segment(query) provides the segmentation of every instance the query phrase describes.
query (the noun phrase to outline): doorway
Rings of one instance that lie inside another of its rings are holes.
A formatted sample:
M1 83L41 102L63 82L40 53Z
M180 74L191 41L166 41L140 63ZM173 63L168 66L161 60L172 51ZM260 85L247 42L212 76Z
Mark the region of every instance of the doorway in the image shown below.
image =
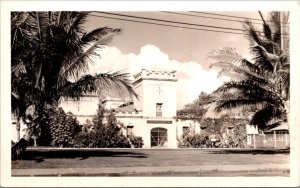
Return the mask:
M167 129L163 128L153 128L151 131L151 147L162 147L167 146Z

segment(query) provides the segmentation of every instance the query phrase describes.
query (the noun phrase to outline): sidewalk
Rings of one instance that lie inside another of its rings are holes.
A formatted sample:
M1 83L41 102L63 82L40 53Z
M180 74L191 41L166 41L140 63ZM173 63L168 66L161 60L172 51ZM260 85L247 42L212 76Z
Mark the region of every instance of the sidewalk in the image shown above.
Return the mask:
M289 176L289 164L261 164L257 165L217 165L195 166L170 166L148 167L123 167L119 168L115 167L85 168L64 168L42 169L12 169L12 176L205 176L209 175L214 176L220 176L218 175L228 176L236 174L236 176L242 175L247 176L247 174L260 174L284 176Z

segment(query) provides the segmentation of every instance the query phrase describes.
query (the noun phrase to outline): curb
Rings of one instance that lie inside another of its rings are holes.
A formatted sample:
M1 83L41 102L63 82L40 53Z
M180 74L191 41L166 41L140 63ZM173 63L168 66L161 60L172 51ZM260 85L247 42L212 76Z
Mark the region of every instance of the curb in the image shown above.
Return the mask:
M273 165L269 164L267 165L220 165L198 166L177 166L155 167L133 167L111 168L106 167L98 168L66 168L44 169L12 169L12 176L188 176L186 175L195 176L208 176L206 175L215 176L231 176L235 174L238 176L241 174L246 175L252 175L259 174L263 176L264 174L268 175L285 176L289 176L289 164Z

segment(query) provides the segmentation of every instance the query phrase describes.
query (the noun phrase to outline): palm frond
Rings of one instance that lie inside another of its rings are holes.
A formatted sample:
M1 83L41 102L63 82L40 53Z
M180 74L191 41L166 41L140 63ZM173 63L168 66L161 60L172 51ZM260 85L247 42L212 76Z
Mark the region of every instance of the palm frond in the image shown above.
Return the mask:
M26 22L27 18L28 18L29 14L28 12L17 12L17 14L12 18L11 19L11 28L13 29L21 25Z
M268 105L266 106L260 110L259 110L255 113L251 119L250 124L255 125L262 129L265 129L267 124L270 120L279 119L285 118L285 115L282 110L278 108L275 106Z
M234 73L238 76L235 78L241 77L239 78L246 79L252 79L263 84L264 84L268 83L268 79L263 76L258 74L254 72L249 70L248 68L240 66L237 66L233 64L226 62L216 62L218 63L214 63L211 65L211 69L213 67L221 67L222 69L221 74L226 75L226 73L229 73L229 75L233 73Z
M219 112L223 110L239 109L250 110L250 114L254 113L251 123L256 125L263 129L265 129L268 122L275 120L281 120L286 118L288 112L289 88L289 58L287 54L289 54L289 49L280 49L287 45L288 37L284 38L284 46L281 42L282 32L288 31L287 26L281 29L280 14L278 11L271 20L275 21L273 24L267 23L261 15L263 22L263 35L255 29L250 21L246 20L244 26L247 30L247 36L250 41L250 50L254 57L252 60L254 63L249 62L228 48L226 50L220 51L216 50L211 53L209 57L217 61L210 66L221 68L220 74L230 75L231 81L225 83L215 91L212 94L217 101L216 104L215 111Z
M89 32L83 33L85 34L81 37L81 41L84 43L87 43L93 41L95 41L102 38L104 36L112 32L114 33L118 33L122 30L118 29L114 29L106 27L102 27L104 28L97 28Z
M275 93L271 90L266 87L262 87L261 84L256 83L250 80L245 80L237 82L234 81L228 82L223 85L217 89L214 93L232 93L235 95L229 99L226 95L227 100L231 100L231 99L235 100L240 98L245 99L253 99L259 101L264 101L270 104L270 105L283 106L283 102L281 98ZM225 98L222 95L221 98Z
M279 56L273 53L268 53L266 49L262 46L256 45L258 46L254 46L253 49L260 53L261 56L265 56L263 57L268 60L270 62L274 64L275 61L276 63L279 59Z
M276 57L269 57L269 53L265 50L265 48L261 46L257 46L253 47L253 50L252 50L255 55L256 56L252 59L255 61L255 65L256 65L263 71L273 72L275 63ZM272 63L271 61L272 59Z
M65 32L68 33L71 31L74 33L81 34L82 34L84 30L83 27L84 27L83 24L86 20L87 14L87 12L69 11L62 11L58 12L52 12L52 20L56 27L60 27L64 28Z
M77 32L82 33L84 32L84 30L82 26L86 21L86 20L88 13L86 12L80 12L80 14L76 16L70 28L71 29L73 29L74 28Z
M133 88L129 79L130 74L126 73L116 72L114 73L106 73L98 74L94 76L90 75L86 75L77 81L73 83L69 82L64 87L60 89L60 95L62 96L69 97L75 99L79 99L82 95L90 93L95 93L99 94L104 93L110 93L117 92L115 93L121 96L128 95L131 97L137 97L137 95Z
M233 48L227 47L222 48L217 50L214 50L210 51L207 57L218 61L230 62L234 64L235 63L237 63L241 61L241 59L243 59L241 55L237 53L235 49Z
M230 48L226 47L218 50L214 50L210 52L207 58L213 59L217 61L218 62L223 62L227 63L232 64L237 67L240 67L245 68L251 71L252 72L258 73L259 71L259 67L258 67L253 63L244 58L242 58L242 56L236 52L234 48ZM210 68L215 65L213 63L210 67Z
M255 44L259 45L263 45L262 41L261 40L261 35L260 37L259 32L256 31L251 21L249 20L245 20L244 25L243 25L246 30L246 33L245 33L247 37L250 41L250 45L255 45Z
M272 34L270 26L265 22L265 18L264 20L262 13L261 15L261 11L259 11L259 13L263 22L263 26L264 32L265 37L269 39L272 39Z
M270 38L260 35L261 34L257 31L256 30L252 24L251 21L247 20L244 22L244 26L246 30L246 35L250 42L251 50L252 51L253 46L263 46L269 53L273 53L274 49L279 49L280 51L280 46L273 41L272 38Z
M30 27L30 25L35 24L34 20L30 15L28 12L18 12L14 14L14 16L11 21L11 45L12 49L15 48L16 44L18 44L23 43L24 46L24 39L25 41L26 39L23 33L26 31L24 28Z
M224 110L229 110L241 107L260 107L266 105L265 102L256 100L257 99L245 99L239 98L241 99L221 100L217 101L216 106L214 110L217 112L220 112Z
M75 57L75 58L65 62L60 72L60 74L67 76L65 77L74 76L72 77L76 80L80 74L81 73L85 73L88 69L88 63L93 63L93 61L89 58L92 56L96 56L99 54L95 53L95 49L99 48L110 40L112 39L112 38L118 31L114 32L116 31L112 29L108 29L111 30L106 32L109 33L98 40L84 52Z
M272 38L272 34L270 26L267 24L265 23L263 24L264 32L265 37L271 40Z
M21 62L11 68L12 69L11 72L17 77L21 74L22 74L26 73L26 69L25 66L22 61Z
M36 20L38 32L38 34L41 41L43 36L44 38L46 34L46 32L50 22L49 19L48 12L38 12L34 13L36 14Z
M281 43L281 26L282 28L281 23L280 12L272 12L270 16L270 21L272 21L273 25L273 41L279 44Z

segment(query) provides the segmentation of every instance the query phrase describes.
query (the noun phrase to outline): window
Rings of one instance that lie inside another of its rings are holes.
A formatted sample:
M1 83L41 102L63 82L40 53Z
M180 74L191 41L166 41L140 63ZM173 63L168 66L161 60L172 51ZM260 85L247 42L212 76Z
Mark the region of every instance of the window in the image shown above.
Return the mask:
M203 130L207 129L206 128L206 126L204 125L200 125L200 129Z
M183 133L185 133L189 131L189 127L188 126L184 126L183 129Z
M130 136L134 135L133 134L133 126L131 125L129 126L127 126L127 137Z
M167 146L167 137L168 137L167 133L167 129L163 128L153 128L151 131L151 147L160 147Z
M162 117L162 103L156 103L156 117Z

